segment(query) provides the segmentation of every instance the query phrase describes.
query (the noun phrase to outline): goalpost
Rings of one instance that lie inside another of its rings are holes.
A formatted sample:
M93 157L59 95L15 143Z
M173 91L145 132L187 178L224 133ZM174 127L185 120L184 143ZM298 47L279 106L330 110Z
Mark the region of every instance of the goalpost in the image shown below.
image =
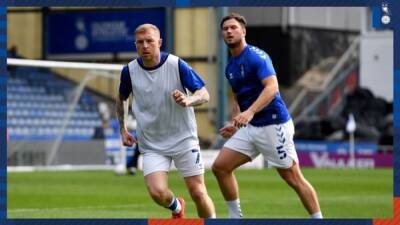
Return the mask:
M88 83L92 80L101 77L111 80L119 79L120 72L124 65L116 64L84 63L80 62L69 62L57 61L37 60L23 59L7 58L7 65L17 68L23 67L40 68L46 68L51 70L58 69L71 69L79 71L85 71L83 76L77 84L77 86L73 88L72 95L72 99L68 104L60 121L56 130L57 131L55 136L47 146L47 151L44 164L41 168L43 169L52 166L62 165L57 162L57 156L65 134L76 109L83 92ZM126 148L122 147L120 157L120 163L125 163L127 160L122 158L126 156ZM124 105L126 110L126 116L127 116L129 104L127 100ZM7 148L10 151L18 151L18 143L14 149ZM99 166L93 166L93 168L99 169ZM23 144L19 144L20 148L22 148ZM51 118L40 118L44 120ZM71 156L71 158L78 157L76 156ZM23 143L24 139L20 142ZM89 167L85 168L89 170ZM77 168L82 168L78 166Z
M65 134L69 132L69 125L77 107L80 98L85 89L93 79L99 78L105 78L111 83L119 79L123 65L115 64L86 63L78 62L46 61L48 60L33 60L8 58L7 61L8 66L13 66L17 68L23 68L27 67L36 68L44 68L52 70L63 69L69 69L75 71L86 71L83 73L74 73L74 76L82 76L76 83L69 102L62 113L62 118L57 124L58 128L54 130L55 136L49 140L46 146L42 146L39 148L45 148L45 156L40 156L43 160L39 163L32 163L29 168L25 167L19 167L18 170L37 170L60 169L74 170L107 169L114 170L118 173L125 173L120 170L127 167L122 167L126 162L126 158L127 152L125 147L122 147L121 139L115 140L109 145L121 150L114 156L118 158L115 166L106 165L105 160L100 163L94 164L83 159L89 158L86 151L85 155L80 156L81 152L85 152L85 142L80 142L71 147L71 143L64 142ZM37 143L25 141L12 141L8 145L8 156L15 152L22 151L27 148L35 148ZM206 168L210 168L211 164L217 155L219 151L206 150L202 152ZM256 168L260 169L264 167L263 157L259 157L242 168ZM91 149L98 154L91 153L90 157L95 157L101 154L105 155L105 147L103 143L101 152L98 145L96 149ZM127 118L128 109L129 105L129 101L124 101L125 113L125 118ZM65 145L69 145L68 154L76 154L74 155L65 155ZM80 163L71 163L67 159L80 161ZM111 91L117 93L116 87ZM16 169L8 167L9 171ZM39 122L41 123L43 119L49 118L42 118Z

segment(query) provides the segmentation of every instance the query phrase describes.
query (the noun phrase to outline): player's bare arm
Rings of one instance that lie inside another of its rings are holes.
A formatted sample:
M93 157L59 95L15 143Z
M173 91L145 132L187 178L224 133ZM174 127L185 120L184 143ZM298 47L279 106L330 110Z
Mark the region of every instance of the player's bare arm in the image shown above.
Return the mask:
M122 141L125 146L132 146L136 141L134 137L127 131L125 121L125 109L124 105L127 103L121 95L118 95L116 102L116 109L117 117L119 122L120 130Z
M197 90L192 94L194 95L189 96L185 94L178 90L174 90L171 94L177 104L183 107L193 106L197 106L209 101L209 94L206 88L204 87L200 88L202 89Z
M238 127L242 127L248 124L252 119L257 112L258 112L270 103L274 98L276 94L279 90L278 84L276 76L271 76L267 77L262 80L262 84L264 85L264 89L263 90L254 103L245 111L236 116L233 120L234 125Z
M236 95L233 95L232 108L232 113L231 117L232 121L234 117L235 118L238 115L240 114L240 109L237 99Z
M119 122L120 130L126 130L125 119L124 114L125 116L124 102L124 98L120 95L118 95L116 102L116 110L117 118Z
M238 128L234 126L233 122L231 122L227 124L222 128L219 131L222 137L227 139L231 137L236 133L237 129ZM234 94L234 99L232 103L232 121L239 113L240 115L240 109L236 99L236 97Z

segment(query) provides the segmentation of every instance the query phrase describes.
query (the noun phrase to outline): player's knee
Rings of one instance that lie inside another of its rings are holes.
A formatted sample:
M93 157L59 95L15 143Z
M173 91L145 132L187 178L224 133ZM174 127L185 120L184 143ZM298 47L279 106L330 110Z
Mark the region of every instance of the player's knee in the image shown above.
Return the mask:
M288 174L284 176L281 177L286 181L286 182L288 185L295 189L298 189L301 185L302 187L302 183L303 183L301 178L293 174Z
M212 171L215 176L219 176L229 173L229 170L220 163L218 162L214 162L212 166Z
M150 187L148 188L150 196L157 202L162 203L165 199L167 197L166 194L167 193L166 190L163 189L158 187Z
M218 168L215 163L213 163L211 168L214 175L217 175L218 173Z
M286 178L285 180L289 186L293 187L291 188L296 188L298 185L298 181L297 183L296 179L292 178Z
M295 177L294 179L294 174L292 173L288 170L287 170L283 172L281 172L279 173L280 177L289 185L293 187L293 186L296 182Z
M199 202L204 201L207 197L207 192L202 188L194 188L188 191L190 191L191 198L192 198L194 202Z

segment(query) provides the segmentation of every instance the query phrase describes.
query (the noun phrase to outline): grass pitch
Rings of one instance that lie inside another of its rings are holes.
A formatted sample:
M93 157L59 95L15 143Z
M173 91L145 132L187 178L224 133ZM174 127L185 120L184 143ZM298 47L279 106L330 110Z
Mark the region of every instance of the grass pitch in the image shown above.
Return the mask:
M7 218L170 218L170 212L154 203L149 196L145 187L142 173L135 176L116 176L110 171L93 171L89 172L44 172L22 173L7 173ZM325 218L391 218L393 213L393 174L392 169L368 169L364 170L338 169L303 169L304 176L313 184L318 194L322 211ZM242 210L245 218L309 218L308 214L295 193L279 176L275 170L240 170L235 173L239 182ZM184 197L186 201L186 217L197 217L195 206L189 196L182 178L175 172L171 172L169 178L169 185L175 195ZM228 218L226 206L214 177L209 170L205 175L208 191L215 204L218 218Z

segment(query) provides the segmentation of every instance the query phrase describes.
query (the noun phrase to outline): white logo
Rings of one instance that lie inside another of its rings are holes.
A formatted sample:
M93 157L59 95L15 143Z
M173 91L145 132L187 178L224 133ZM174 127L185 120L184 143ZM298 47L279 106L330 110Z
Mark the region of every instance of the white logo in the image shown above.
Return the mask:
M328 152L324 152L320 154L316 152L310 152L309 155L311 159L312 162L316 168L344 168L349 167L351 166L353 162L347 157L329 157L329 153ZM355 160L355 164L357 168L375 168L375 160L372 158L356 158Z
M390 22L390 17L388 15L384 15L383 17L382 15L381 22L384 24L389 24Z
M84 32L86 31L85 24L84 20L81 18L79 18L76 22L76 24L75 24L78 31L80 32Z
M387 2L383 2L382 5L382 9L381 7L383 14L383 16L381 18L381 22L384 24L389 24L391 20L390 16L391 14L388 3Z
M233 74L231 73L229 73L229 79L233 79Z
M386 14L390 14L389 10L388 3L384 3L386 2L382 3L382 11Z
M75 25L79 33L76 37L75 40L75 47L79 50L83 50L87 48L89 43L88 39L85 34L86 30L85 23L83 19L82 18L78 18L76 21Z
M88 40L86 36L81 34L77 36L75 40L75 45L78 50L83 50L87 48L88 46Z

